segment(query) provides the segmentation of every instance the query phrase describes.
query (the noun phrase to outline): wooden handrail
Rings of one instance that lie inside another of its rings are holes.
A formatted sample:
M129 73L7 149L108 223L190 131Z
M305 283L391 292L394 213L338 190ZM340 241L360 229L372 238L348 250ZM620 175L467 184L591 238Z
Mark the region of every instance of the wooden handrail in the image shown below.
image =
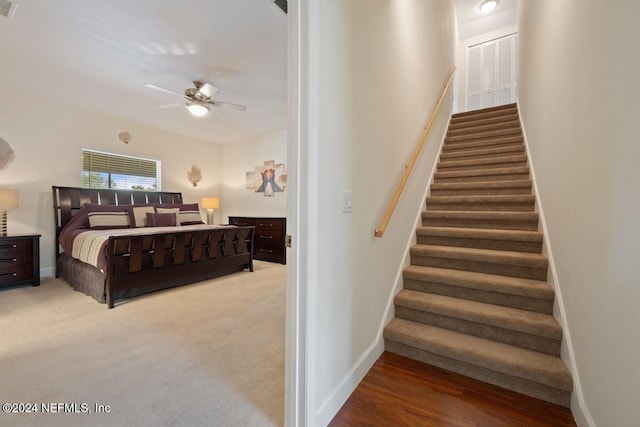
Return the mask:
M446 83L427 124L408 164L405 168L402 178L379 226L375 231L375 236L379 238L383 236L389 222L408 179L411 173L424 144L429 133L452 80L456 68L454 65L449 74Z

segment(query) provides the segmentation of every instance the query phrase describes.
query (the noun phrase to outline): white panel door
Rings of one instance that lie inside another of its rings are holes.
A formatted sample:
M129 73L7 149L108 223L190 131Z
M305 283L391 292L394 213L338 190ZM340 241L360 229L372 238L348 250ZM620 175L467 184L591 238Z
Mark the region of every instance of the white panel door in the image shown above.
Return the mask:
M481 59L482 49L470 49L468 53L467 82L467 109L470 110L478 109L482 107L481 99L482 89L482 57Z
M497 105L497 89L496 85L497 77L497 68L496 64L498 56L497 53L497 47L495 43L490 43L483 46L482 80L482 108L491 107Z
M511 35L469 47L467 51L466 71L467 81L467 87L466 109L471 110L490 107L515 102L516 92L516 34Z
M515 55L516 41L515 36L499 39L497 42L498 55L497 66L497 105L510 103L515 101L515 89L516 85L515 78L516 73L515 66Z

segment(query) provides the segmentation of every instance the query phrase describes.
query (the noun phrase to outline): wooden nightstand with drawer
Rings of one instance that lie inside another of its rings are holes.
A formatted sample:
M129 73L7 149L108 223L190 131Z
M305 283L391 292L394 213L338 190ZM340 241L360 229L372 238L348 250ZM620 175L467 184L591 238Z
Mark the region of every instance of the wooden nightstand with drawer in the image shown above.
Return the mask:
M35 286L40 286L39 241L40 235L10 235L0 237L0 287L28 284Z
M282 217L275 218L273 217L239 217L229 216L229 223L235 225L244 225L255 226L253 252L254 259L281 263L286 265L286 249L285 244L286 222L286 218Z

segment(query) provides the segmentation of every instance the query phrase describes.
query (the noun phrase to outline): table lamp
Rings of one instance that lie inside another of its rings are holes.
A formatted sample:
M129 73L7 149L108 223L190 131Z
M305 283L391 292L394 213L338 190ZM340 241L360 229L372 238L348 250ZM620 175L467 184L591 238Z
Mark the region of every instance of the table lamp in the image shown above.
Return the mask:
M7 217L6 210L17 208L19 206L18 201L18 190L0 189L0 236L7 236Z
M207 211L207 224L212 226L214 219L214 210L218 208L220 203L219 198L215 197L206 197L201 199L201 207Z

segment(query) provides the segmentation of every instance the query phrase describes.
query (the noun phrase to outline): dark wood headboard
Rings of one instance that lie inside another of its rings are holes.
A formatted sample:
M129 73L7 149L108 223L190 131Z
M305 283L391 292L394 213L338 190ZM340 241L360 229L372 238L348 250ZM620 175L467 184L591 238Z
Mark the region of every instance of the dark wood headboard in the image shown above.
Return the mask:
M151 203L174 204L182 203L182 194L178 192L165 192L109 189L98 189L75 187L66 187L52 186L54 214L56 231L56 247L60 231L68 223L71 218L85 203L89 203L105 205L125 205Z

